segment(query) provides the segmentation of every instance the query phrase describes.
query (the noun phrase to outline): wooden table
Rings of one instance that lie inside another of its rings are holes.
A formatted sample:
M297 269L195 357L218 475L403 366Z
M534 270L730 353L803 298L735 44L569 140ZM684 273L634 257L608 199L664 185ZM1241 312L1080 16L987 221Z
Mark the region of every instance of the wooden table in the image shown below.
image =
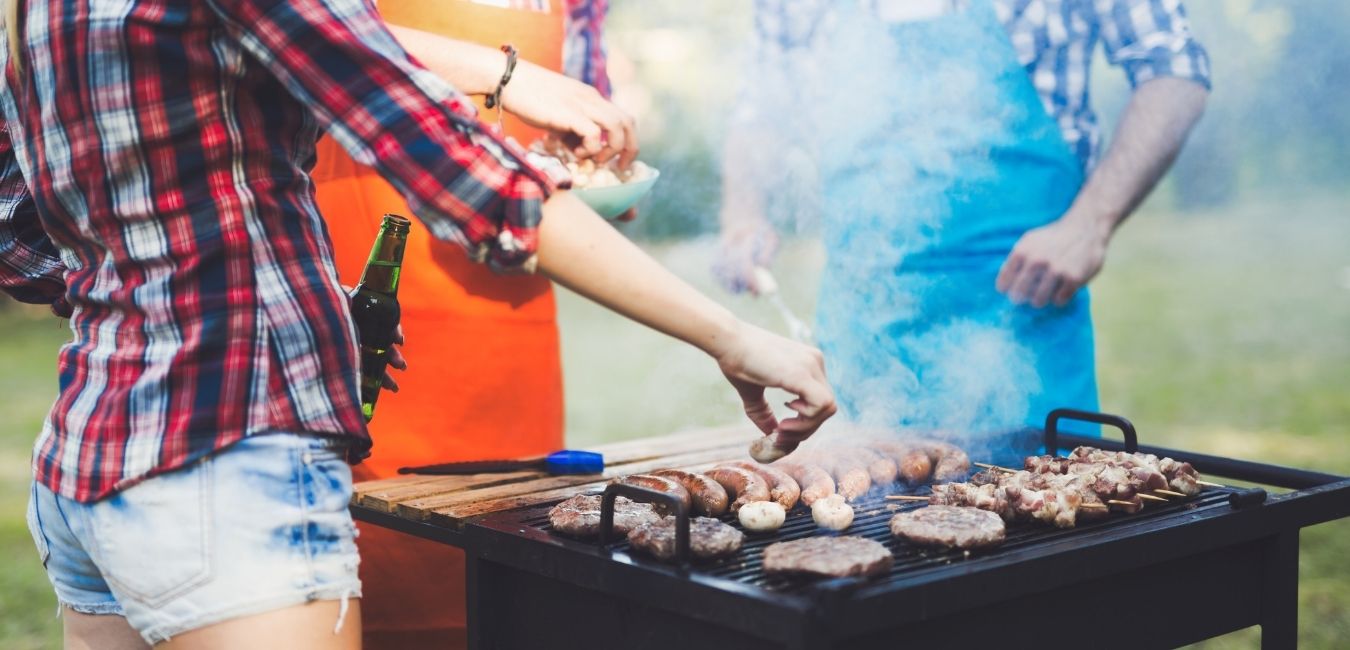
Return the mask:
M720 462L748 458L748 445L761 434L748 424L688 431L657 437L626 441L590 448L603 454L606 466L603 474L553 476L541 471L532 471L454 476L429 476L413 475L363 482L355 485L350 509L357 519L448 544L463 546L463 528L474 519L496 512L565 499L576 494L601 488L614 478L666 468L702 471Z

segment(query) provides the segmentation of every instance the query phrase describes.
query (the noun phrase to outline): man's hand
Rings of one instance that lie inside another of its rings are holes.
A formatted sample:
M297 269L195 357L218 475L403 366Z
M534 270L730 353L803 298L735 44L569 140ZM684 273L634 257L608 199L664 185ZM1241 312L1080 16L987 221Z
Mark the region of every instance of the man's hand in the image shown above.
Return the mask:
M996 288L1016 304L1029 304L1037 308L1043 308L1052 302L1061 307L1067 304L1078 290L1097 275L1103 266L1109 237L1109 229L1089 220L1079 220L1066 215L1058 221L1027 232L1016 244L1001 269L996 281Z
M579 159L593 158L597 163L604 163L616 157L619 169L626 169L638 155L639 146L635 119L602 96L591 86L522 60L517 65L512 81L503 89L502 100L504 109L530 125L557 133Z
M382 380L382 387L392 392L399 393L399 386L388 368L393 368L402 371L406 371L407 367L406 359L401 351L401 347L404 343L404 336L401 324L395 329L394 345L390 347L388 355L388 364Z

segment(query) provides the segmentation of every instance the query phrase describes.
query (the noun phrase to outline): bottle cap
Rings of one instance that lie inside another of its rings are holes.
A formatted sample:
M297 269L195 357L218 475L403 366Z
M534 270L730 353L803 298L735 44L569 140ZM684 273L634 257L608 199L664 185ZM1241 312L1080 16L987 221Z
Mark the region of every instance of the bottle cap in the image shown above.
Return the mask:
M601 473L605 470L603 455L599 453L573 450L562 450L548 455L545 461L548 472L552 474L588 474Z

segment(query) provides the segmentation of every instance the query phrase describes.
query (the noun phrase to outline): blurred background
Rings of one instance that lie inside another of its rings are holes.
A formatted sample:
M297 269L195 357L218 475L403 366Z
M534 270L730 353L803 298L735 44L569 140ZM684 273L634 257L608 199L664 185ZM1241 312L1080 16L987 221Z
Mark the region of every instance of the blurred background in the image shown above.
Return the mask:
M1167 181L1115 237L1105 269L1093 285L1102 409L1132 418L1144 440L1160 445L1350 474L1350 120L1350 3L1334 0L1193 0L1187 3L1194 30L1213 58L1214 88L1207 113ZM636 222L622 229L679 274L753 322L785 333L778 312L752 297L727 295L712 279L719 198L719 138L735 102L751 20L751 3L702 0L660 3L614 0L608 37L617 101L639 116L644 159L663 173ZM561 291L559 297L566 381L568 444L575 447L736 421L741 408L709 359ZM31 445L55 393L55 350L70 337L67 328L45 311L0 299L0 556L7 558L0 574L0 648L59 648L55 603L24 524ZM1302 537L1300 639L1303 648L1342 648L1350 643L1350 521L1305 530ZM807 228L786 239L775 268L786 301L800 313L811 314L823 253ZM1099 53L1092 90L1107 133L1129 93L1122 73L1105 65ZM1204 648L1257 648L1260 633L1252 629L1206 643Z

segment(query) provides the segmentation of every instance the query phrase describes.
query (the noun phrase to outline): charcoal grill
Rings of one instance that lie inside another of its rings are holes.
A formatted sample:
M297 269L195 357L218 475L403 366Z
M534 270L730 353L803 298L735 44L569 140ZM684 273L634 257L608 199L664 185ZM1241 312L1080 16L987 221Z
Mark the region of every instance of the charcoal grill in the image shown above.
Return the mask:
M886 543L897 559L889 573L872 579L817 579L774 576L762 572L763 549L770 543L822 534L802 507L796 508L776 535L748 537L744 548L733 558L707 563L664 564L639 554L622 541L608 544L567 539L550 531L546 512L564 496L461 521L453 528L355 506L357 517L467 549L470 646L476 648L610 647L693 650L720 648L944 648L993 643L1010 648L1172 648L1260 624L1263 648L1296 648L1299 528L1350 515L1350 480L1326 474L1135 444L1133 428L1116 416L1060 412L1042 430L1020 433L1022 447L1070 448L1084 443L1112 450L1142 451L1189 461L1204 475L1289 489L1275 495L1258 488L1207 488L1197 497L1147 507L1137 515L1117 515L1068 530L1013 525L1003 546L970 554L922 549L890 538L888 522L893 512L922 505L896 505L877 496L855 503L856 521L847 532ZM1126 428L1125 442L1057 433L1056 418L1072 416Z

